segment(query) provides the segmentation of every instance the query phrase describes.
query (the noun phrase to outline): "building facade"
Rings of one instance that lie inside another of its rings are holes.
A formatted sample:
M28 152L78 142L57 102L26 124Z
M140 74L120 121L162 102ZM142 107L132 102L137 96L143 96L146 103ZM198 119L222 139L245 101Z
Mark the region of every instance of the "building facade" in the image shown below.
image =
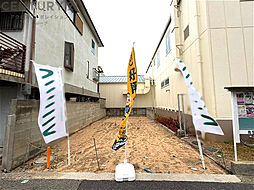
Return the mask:
M219 122L225 134L220 140L232 140L232 121L231 98L230 93L223 89L228 86L254 86L253 40L254 26L253 10L254 2L250 1L234 0L230 1L224 0L218 1L202 0L204 1L192 0L172 0L170 8L171 14L169 20L148 67L147 72L155 81L155 104L157 108L167 108L174 111L178 110L177 98L177 94L184 94L184 102L186 114L191 115L191 111L184 79L175 62L175 58L181 59L186 65L193 79L194 85L202 97L210 114ZM206 136L216 138L211 135Z
M107 111L107 115L118 116L123 116L124 114L124 110L126 102L127 86L127 77L125 76L101 76L100 79L99 83L100 93L101 97L106 99L106 104L105 104ZM154 91L153 84L149 77L148 76L138 75L138 80L137 93L136 95L134 104L132 114L137 115L146 115L146 109L149 108L153 108L154 106Z
M48 1L42 0L33 1L27 0L4 0L0 2L0 147L3 147L7 116L11 113L11 105L12 99L39 99L39 92L35 74L32 62L63 68L63 75L66 98L68 100L73 97L80 101L92 100L93 101L98 100L99 96L98 89L98 75L97 71L98 65L98 48L103 46L101 39L82 0L52 0Z

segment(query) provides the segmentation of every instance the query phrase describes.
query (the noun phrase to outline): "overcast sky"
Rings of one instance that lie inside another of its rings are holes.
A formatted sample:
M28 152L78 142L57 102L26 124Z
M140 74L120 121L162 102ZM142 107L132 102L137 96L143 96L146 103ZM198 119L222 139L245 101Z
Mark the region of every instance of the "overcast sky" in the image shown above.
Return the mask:
M135 41L135 52L138 74L144 74L148 66L159 41L169 18L169 14L170 0L83 0L102 41L105 47L99 48L99 65L103 68L105 75L126 75L128 62L133 42Z

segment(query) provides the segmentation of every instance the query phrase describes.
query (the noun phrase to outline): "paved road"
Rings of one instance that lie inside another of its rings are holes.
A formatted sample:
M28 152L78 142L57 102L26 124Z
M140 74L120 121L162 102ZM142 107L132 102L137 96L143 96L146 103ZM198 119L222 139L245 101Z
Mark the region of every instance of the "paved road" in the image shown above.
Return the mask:
M201 189L208 190L221 190L219 189L228 190L254 190L254 184L250 184L218 183L194 182L180 182L158 181L140 181L130 182L118 183L114 181L103 181L85 180L81 181L77 180L70 180L60 179L54 180L50 179L46 180L42 180L34 179L35 180L30 180L25 184L21 184L21 180L0 180L0 189L7 190L65 190L63 189L70 190L101 190L99 189L108 190L125 190L129 189L142 190L172 190L170 189L178 190L176 189L183 190Z

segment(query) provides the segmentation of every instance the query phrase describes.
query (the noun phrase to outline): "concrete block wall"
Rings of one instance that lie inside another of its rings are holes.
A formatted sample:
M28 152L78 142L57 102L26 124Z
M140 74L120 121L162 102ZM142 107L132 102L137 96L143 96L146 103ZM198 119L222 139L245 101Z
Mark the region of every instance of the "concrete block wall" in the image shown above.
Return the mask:
M39 111L39 101L35 100L18 100L14 99L16 100L12 100L11 110L11 114L8 116L7 121L4 144L3 153L2 168L8 171L20 165L31 158L35 156L46 149L46 145L45 144L38 126L37 122ZM66 125L71 134L100 119L106 116L105 104L105 100L99 100L99 102L66 102L67 112L67 120Z
M125 108L108 108L105 110L107 110L106 112L107 116L124 116L124 112ZM146 116L146 108L133 108L130 115L133 116Z
M155 109L153 108L147 108L146 111L146 116L150 119L154 120L155 118Z
M102 105L106 103L104 102L106 101L100 100L98 104L98 102L67 102L67 120L66 124L68 129L69 129L70 133L71 134L94 122L106 116L106 111L105 106Z

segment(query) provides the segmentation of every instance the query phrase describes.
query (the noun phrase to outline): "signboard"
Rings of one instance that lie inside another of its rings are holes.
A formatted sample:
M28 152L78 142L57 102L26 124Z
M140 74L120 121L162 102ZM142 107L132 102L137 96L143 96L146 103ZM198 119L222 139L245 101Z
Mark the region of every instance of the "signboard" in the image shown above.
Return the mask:
M254 87L225 87L230 91L231 91L232 108L233 128L233 134L235 157L235 161L237 161L237 148L236 143L240 143L240 135L254 135Z
M239 127L240 130L254 130L254 92L236 92L236 97L238 113Z

